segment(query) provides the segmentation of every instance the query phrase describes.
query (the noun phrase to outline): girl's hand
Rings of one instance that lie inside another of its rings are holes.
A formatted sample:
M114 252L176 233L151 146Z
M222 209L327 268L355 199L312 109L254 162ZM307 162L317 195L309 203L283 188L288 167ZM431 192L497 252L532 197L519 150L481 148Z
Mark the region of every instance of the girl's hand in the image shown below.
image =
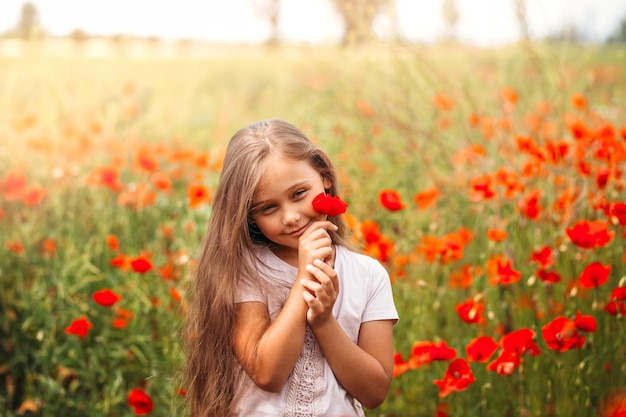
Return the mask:
M298 258L299 271L306 271L306 266L313 263L314 259L330 259L332 256L332 240L327 230L337 230L337 226L328 221L319 221L313 223L304 233L299 239ZM303 276L311 276L308 274L303 274Z
M328 319L332 317L332 310L339 291L338 277L336 271L327 264L319 259L315 259L312 264L306 265L306 270L312 275L314 279L302 279L301 284L307 291L303 291L303 297L308 306L307 315L307 322L311 327L315 327L327 322Z

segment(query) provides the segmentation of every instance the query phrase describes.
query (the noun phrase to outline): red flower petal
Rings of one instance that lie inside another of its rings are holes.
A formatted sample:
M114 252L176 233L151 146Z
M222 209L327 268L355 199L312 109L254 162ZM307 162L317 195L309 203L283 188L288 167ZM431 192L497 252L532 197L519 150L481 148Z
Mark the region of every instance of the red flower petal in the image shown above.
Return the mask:
M337 216L346 212L347 204L337 196L331 196L324 193L320 193L313 199L312 203L313 207L316 212L330 216Z

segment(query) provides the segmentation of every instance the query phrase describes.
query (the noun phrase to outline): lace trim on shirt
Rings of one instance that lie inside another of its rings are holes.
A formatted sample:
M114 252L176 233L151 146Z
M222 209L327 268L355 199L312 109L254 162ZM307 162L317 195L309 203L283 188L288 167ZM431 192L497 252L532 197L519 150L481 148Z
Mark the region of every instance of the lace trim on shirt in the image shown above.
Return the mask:
M286 395L286 401L284 417L313 417L320 416L322 412L320 403L325 389L324 366L325 361L321 350L310 328L307 326L302 352L296 362L292 375L289 379Z

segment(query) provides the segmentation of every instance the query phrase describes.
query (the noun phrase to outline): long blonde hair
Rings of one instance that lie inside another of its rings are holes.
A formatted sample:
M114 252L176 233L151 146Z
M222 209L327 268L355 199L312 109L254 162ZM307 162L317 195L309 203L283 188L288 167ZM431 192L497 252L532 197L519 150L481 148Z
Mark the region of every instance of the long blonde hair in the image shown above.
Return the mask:
M308 161L332 186L326 191L332 195L338 195L338 182L336 172L327 154L312 143L301 130L289 123L277 118L254 123L237 131L229 142L206 233L204 238L191 300L186 335L185 387L192 417L229 417L235 415L232 402L235 392L235 384L241 371L232 349L232 334L235 316L235 295L239 284L243 278L256 276L254 268L258 261L255 257L255 247L269 243L251 223L249 214L254 196L265 169L265 161L272 151L291 159ZM329 232L335 244L349 246L346 236L347 226L341 216L328 218L339 227L336 232Z

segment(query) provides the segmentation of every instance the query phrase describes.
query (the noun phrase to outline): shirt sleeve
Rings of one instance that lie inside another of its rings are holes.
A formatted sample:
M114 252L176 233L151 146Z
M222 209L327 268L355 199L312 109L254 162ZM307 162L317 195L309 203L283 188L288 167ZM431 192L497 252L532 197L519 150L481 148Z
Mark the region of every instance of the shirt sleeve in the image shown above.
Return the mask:
M392 288L390 278L388 273L382 264L370 257L371 266L369 265L371 273L370 293L369 294L367 307L364 312L362 318L362 322L381 320L393 320L395 324L400 319L396 309L393 297Z
M253 280L246 279L241 281L235 296L235 303L250 302L261 302L267 304L267 300L258 282L256 286Z

